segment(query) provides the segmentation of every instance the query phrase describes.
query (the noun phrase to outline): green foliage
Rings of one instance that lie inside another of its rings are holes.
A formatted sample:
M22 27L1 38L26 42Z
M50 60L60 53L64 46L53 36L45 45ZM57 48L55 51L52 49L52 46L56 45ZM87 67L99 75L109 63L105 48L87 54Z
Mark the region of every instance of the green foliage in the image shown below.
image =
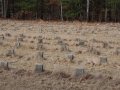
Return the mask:
M87 5L83 4L83 1L81 0L61 0L63 4L64 2L64 5L67 5L66 12L66 14L65 14L67 18L75 17L79 15L79 14L83 12L83 8Z
M50 19L53 15L53 19L56 15L56 17L60 18L61 12L63 13L63 17L67 18L68 19L78 18L82 18L86 19L87 13L87 0L9 0L10 2L10 12L15 13L21 11L21 10L31 12L29 13L33 13L34 11L34 15L36 12L38 16L39 14L39 17L43 16L44 13L48 13L46 14L49 15ZM120 10L119 12L120 4L120 0L88 0L90 1L89 6L90 6L89 15L90 18L98 20L98 18L104 18L105 20L105 15L107 11L107 16L109 16L109 18L113 18L111 17L114 16L118 17L119 14L120 16ZM101 17L98 16L102 15L101 16ZM62 11L61 9L62 7Z
M35 4L35 0L28 0L30 1L26 0L22 0L22 1L19 5L21 8L21 10L29 10L35 7L36 3Z

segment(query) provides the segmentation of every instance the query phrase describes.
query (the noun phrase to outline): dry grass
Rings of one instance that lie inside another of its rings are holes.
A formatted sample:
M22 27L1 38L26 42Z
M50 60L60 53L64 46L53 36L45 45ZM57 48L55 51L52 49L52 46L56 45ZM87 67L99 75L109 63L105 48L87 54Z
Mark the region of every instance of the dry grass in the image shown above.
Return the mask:
M0 35L4 36L6 38L3 40L0 39L0 60L5 60L9 62L10 70L4 70L0 67L0 84L1 90L34 90L32 89L39 90L94 90L120 90L120 81L119 83L120 75L120 54L116 53L116 49L118 49L120 45L120 35L118 29L117 31L116 23L111 24L106 34L105 27L105 23L101 23L96 30L95 29L93 34L92 32L93 30L97 24L98 23L83 23L76 21L75 23L69 22L66 23L56 22L34 21L31 30L29 26L33 22L31 21L15 21L9 20L9 23L7 20L3 20L4 22L0 21ZM39 63L44 65L45 72L39 74L34 72L34 67L35 63ZM85 74L79 77L75 77L74 74L74 69L77 67L81 67L85 69ZM43 44L42 42L43 48L41 49L37 49L38 39L39 36L42 36L43 40ZM16 48L15 44L17 41L17 37L18 39L22 33L23 35L23 42L20 42L21 46ZM105 63L100 63L100 59L98 58L101 56L107 56L109 62ZM58 41L58 40L62 40L63 44L62 45L66 45L67 50L61 51L61 45L57 45ZM36 54L39 50L40 51L44 52L44 59L40 58L36 58ZM15 55L9 56L6 55L9 49L14 49L15 53ZM71 61L66 58L66 54L72 54L76 57ZM79 39L84 41L85 45L80 47L79 42L76 38L80 38ZM55 33L52 33L52 32L47 24L48 23L54 27ZM102 42L107 42L108 46L104 48L103 47ZM39 28L40 24L42 27L42 33L39 32ZM9 32L11 36L6 36L5 34ZM79 34L75 29L80 30ZM66 30L70 32L71 33L66 32L64 31ZM19 26L22 25L21 27L17 28L15 28ZM10 24L5 24L7 22ZM112 34L117 34L115 35Z

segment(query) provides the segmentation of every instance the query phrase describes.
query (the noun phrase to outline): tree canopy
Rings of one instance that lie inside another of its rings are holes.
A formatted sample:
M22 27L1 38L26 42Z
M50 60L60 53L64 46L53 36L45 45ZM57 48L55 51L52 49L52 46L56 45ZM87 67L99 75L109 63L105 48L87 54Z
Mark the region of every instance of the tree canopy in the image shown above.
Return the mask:
M1 6L0 4L1 10L3 15L2 16L6 18L8 16L8 18L9 16L11 12L13 14L13 18L18 19L39 19L37 18L48 20L61 20L59 19L68 20L75 20L86 21L88 17L88 21L97 21L101 22L103 21L108 22L113 21L111 22L116 22L120 21L120 9L119 11L120 5L120 0L1 0ZM88 13L87 14L87 9L90 12ZM89 8L88 6L89 4ZM7 15L8 13L9 15Z

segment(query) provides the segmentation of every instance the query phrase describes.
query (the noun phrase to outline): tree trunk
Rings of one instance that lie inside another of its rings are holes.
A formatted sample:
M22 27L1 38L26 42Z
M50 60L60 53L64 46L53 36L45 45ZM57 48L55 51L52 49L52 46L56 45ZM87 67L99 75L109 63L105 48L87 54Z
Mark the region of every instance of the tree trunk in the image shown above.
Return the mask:
M106 0L106 4L105 13L105 22L107 22L107 14L108 10L107 5L107 0Z
M87 0L87 21L89 21L89 0Z
M61 21L63 21L63 13L62 8L63 10L62 3L63 2L60 2L61 6Z
M7 12L5 13L7 13L6 17L9 18L10 18L10 1L8 0L7 5Z
M2 13L2 17L4 17L4 4L3 0L1 0L1 7Z

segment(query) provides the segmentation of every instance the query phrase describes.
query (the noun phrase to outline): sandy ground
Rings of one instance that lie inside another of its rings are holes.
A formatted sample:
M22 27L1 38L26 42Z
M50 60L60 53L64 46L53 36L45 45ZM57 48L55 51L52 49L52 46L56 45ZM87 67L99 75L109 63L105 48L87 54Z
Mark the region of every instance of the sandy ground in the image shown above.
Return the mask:
M10 70L5 70L2 68L0 68L0 90L56 90L120 90L120 53L116 54L116 49L120 47L120 32L117 27L119 25L116 23L109 23L106 30L107 23L99 23L101 24L96 23L72 22L57 22L35 21L20 21L4 20L0 20L0 36L4 36L4 40L0 39L0 60L6 60L9 64ZM40 73L34 73L34 67L36 63L44 64L44 72ZM78 77L74 76L74 71L76 67L85 68L85 74ZM40 49L37 49L38 39L39 36L42 36L43 40L42 44L44 48ZM58 40L62 40L64 46L66 44L67 50L61 52L61 45L58 44ZM40 51L44 52L44 59L36 58L36 53ZM24 39L20 42L21 46L16 48L15 44L20 36ZM107 63L100 63L100 56L107 56ZM71 61L66 58L66 54L73 54L75 58ZM8 56L7 53L9 49L14 49L15 53L14 55ZM75 39L79 39L85 42L85 45L83 46L78 45L79 41ZM104 48L101 42L107 42L108 46ZM40 32L40 26L42 26L42 32ZM10 34L10 36L6 36L6 32ZM91 51L87 50L91 47L93 48ZM50 29L52 25L53 30ZM23 34L23 36L19 35Z

